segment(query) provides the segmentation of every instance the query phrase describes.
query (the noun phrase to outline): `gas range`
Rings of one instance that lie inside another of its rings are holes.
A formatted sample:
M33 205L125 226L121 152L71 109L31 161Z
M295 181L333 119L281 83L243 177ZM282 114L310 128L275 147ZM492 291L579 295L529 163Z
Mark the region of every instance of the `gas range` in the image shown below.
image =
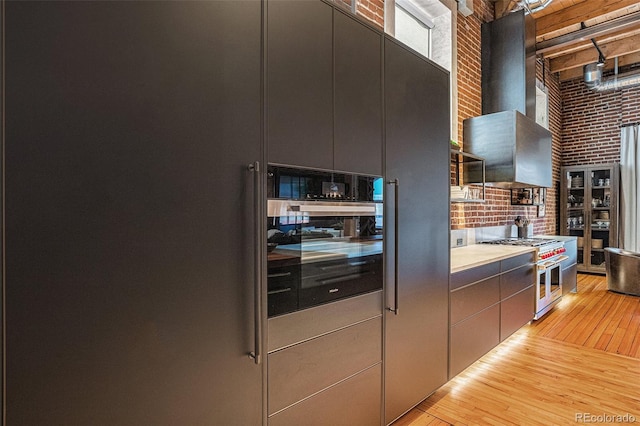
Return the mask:
M552 239L540 238L506 238L504 239L488 240L479 242L482 244L488 244L507 245L518 246L533 247L537 248L537 262L540 266L540 261L552 260L556 256L562 255L566 250L562 241Z
M482 244L493 244L532 247L536 247L536 280L535 291L536 295L534 320L539 319L561 300L562 296L562 285L561 262L569 258L564 254L566 251L563 241L553 239L539 238L525 238L523 239L511 238L479 242Z
M507 245L526 246L537 247L542 246L546 244L557 242L557 240L552 240L540 238L504 238L506 239L501 239L481 241L482 244L490 244Z

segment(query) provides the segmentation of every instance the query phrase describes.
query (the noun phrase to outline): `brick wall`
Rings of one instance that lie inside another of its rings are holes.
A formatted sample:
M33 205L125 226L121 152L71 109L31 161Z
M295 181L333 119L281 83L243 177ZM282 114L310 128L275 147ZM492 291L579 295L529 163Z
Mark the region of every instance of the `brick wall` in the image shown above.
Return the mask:
M357 13L375 24L381 28L384 28L384 0L358 0L357 7Z
M544 80L549 92L549 103L550 129L552 133L553 152L552 154L554 187L547 190L546 203L546 215L537 219L537 207L511 206L510 190L487 188L486 203L482 204L458 203L451 204L451 228L456 229L485 226L511 225L516 216L525 216L531 219L536 234L557 234L557 199L559 192L560 170L562 159L562 97L558 78L548 73L548 64L537 63L537 79ZM474 0L474 13L467 17L457 14L457 68L458 108L457 125L461 144L464 148L462 137L462 124L464 119L481 115L481 23L492 21L494 14L493 2L489 0ZM384 27L384 0L357 0L357 13L379 26ZM337 0L351 6L352 0Z
M587 88L582 77L561 83L562 100L564 105L563 114L563 131L562 142L563 146L562 165L597 164L615 162L620 162L620 124L640 122L640 86L604 93L593 91ZM631 70L628 68L620 70L623 72Z
M354 1L356 3L356 13L376 25L382 29L384 28L384 0L333 0L337 3L341 3L348 7L351 10Z
M531 219L534 229L534 234L557 234L557 200L560 176L561 157L562 103L558 78L548 73L548 63L544 67L540 61L537 68L537 78L544 80L549 91L550 127L552 133L553 155L552 153L554 186L547 191L545 216L537 219L537 207L511 206L510 190L487 188L486 204L453 203L451 209L451 229L457 229L490 226L511 225L516 216L525 216ZM468 17L457 14L457 62L458 72L457 76L458 94L458 124L459 134L462 135L462 124L464 119L480 115L481 111L481 24L493 20L493 3L488 0L474 0L474 14ZM464 140L460 140L461 144L464 149Z

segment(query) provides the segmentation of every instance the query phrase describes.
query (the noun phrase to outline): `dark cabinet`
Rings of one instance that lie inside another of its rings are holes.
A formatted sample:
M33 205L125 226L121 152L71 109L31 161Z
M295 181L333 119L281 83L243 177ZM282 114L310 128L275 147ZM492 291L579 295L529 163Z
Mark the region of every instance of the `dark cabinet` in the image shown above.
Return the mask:
M381 421L382 379L382 291L377 291L268 319L268 425L320 425L334 424L379 425Z
M335 100L334 169L377 175L382 175L382 65L381 61L382 35L341 12L336 11L334 16L335 76Z
M253 207L254 179L246 165L261 159L261 3L247 1L175 2L7 2L5 28L6 104L5 127L6 203L6 422L11 425L74 424L95 425L262 424L262 368L246 355L254 349L253 224L259 211Z
M454 377L532 319L534 315L535 288L536 272L533 253L526 253L451 274L450 320L449 379Z
M321 0L313 1L270 1L267 5L267 47L266 108L268 158L269 162L375 175L382 175L382 34Z
M274 1L266 3L266 31L267 41L266 56L267 148L269 162L333 170L333 7L321 1Z
M386 310L385 353L385 424L390 423L429 395L447 381L449 249L441 250L449 244L448 226L450 205L433 200L447 200L449 189L449 74L390 38L385 40L385 82L386 164L385 177L388 182L398 180L399 186L388 185L386 194L385 232L388 243L387 286L387 305L398 312ZM394 285L398 285L398 299L394 297ZM398 204L394 202L394 191L397 191ZM397 257L394 256L393 246L397 247ZM398 281L394 278L396 267Z

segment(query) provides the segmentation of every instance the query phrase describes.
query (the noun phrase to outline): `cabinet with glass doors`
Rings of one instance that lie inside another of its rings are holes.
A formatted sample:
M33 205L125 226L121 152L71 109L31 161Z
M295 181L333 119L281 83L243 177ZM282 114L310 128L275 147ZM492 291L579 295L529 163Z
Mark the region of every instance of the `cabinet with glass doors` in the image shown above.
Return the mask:
M578 271L596 273L606 273L604 247L618 247L618 216L619 172L618 164L604 164L602 165L568 166L562 168L562 175L564 179L561 183L560 208L560 226L562 235L577 236L578 260Z

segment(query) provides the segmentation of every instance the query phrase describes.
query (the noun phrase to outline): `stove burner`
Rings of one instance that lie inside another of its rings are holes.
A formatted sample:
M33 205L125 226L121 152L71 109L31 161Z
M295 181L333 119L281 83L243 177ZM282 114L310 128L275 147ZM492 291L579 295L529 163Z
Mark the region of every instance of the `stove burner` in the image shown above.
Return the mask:
M538 238L528 238L524 239L510 238L502 239L482 241L479 243L484 244L509 245L520 246L539 247L550 244L555 244L560 242L557 240L553 240Z

